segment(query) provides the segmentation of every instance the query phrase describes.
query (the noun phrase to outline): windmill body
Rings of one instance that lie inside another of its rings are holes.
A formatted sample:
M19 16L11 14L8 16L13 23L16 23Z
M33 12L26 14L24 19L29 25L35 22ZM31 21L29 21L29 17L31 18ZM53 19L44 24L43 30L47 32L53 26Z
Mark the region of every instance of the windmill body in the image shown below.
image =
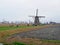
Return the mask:
M39 17L37 16L35 16L34 25L39 25L40 24L39 19Z
M45 18L45 16L38 16L38 9L36 9L36 16L31 16L29 17L34 17L35 18L34 21L34 25L36 26L40 24L39 18Z

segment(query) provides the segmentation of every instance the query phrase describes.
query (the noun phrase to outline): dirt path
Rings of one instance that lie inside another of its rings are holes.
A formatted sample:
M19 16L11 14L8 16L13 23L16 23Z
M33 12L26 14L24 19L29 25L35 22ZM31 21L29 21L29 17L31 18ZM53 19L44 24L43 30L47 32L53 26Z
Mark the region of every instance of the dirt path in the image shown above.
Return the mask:
M18 36L24 38L32 38L45 39L56 40L60 40L60 25L56 25L58 26L53 26L51 27L38 30L28 31L29 32L18 33L11 36L13 37L17 37Z

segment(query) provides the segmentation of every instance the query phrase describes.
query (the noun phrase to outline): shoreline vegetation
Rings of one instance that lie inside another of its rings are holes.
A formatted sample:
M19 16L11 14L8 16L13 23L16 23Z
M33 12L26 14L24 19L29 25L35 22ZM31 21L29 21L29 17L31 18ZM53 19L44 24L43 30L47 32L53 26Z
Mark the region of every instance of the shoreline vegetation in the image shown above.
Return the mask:
M0 27L0 42L2 42L2 43L7 43L8 44L8 43L11 43L12 44L12 42L18 41L17 42L22 42L27 44L28 43L28 44L34 45L36 43L36 45L43 44L44 43L44 44L51 44L52 45L52 44L55 45L56 42L56 45L58 44L59 45L60 44L60 41L59 40L40 40L40 39L33 39L33 38L19 38L19 37L16 37L11 39L6 39L12 35L17 33L25 32L26 31L38 30L39 29L47 28L52 26L55 26L55 25L42 25L42 26L19 26L19 27L11 27L11 30L10 27L7 28L7 26L6 27L2 27L2 28ZM3 30L2 28L4 28ZM26 41L26 40L28 40ZM1 29L2 29L2 30ZM5 30L4 30L5 29ZM18 39L19 38L19 39ZM29 42L29 43L28 43ZM39 42L39 43L38 42ZM41 42L41 43L40 42Z

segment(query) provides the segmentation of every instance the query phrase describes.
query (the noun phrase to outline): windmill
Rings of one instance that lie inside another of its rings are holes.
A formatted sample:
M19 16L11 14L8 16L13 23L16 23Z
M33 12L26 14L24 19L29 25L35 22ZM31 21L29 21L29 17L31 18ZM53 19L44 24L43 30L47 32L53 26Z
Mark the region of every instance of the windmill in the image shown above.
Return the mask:
M39 18L45 18L45 16L38 16L38 9L36 9L36 16L28 16L30 17L34 17L34 25L36 26L40 24Z

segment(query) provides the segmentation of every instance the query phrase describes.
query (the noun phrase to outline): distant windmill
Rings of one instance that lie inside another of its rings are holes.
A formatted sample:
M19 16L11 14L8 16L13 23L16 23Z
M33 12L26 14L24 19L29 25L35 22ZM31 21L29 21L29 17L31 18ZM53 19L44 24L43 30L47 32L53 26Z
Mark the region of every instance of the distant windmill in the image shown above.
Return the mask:
M45 18L45 16L38 16L38 9L36 9L36 16L28 16L30 17L34 17L35 18L34 23L35 27L36 26L40 24L39 19L40 18Z

